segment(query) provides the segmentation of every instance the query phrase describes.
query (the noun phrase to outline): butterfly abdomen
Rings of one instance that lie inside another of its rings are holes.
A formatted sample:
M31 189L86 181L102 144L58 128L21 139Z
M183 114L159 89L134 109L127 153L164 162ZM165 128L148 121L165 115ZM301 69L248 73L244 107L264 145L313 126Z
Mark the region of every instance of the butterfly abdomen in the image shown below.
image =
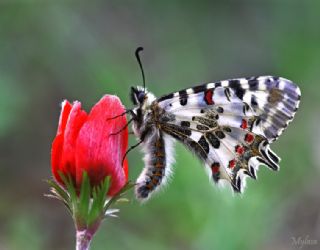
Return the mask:
M147 137L144 146L144 150L146 154L145 159L145 167L137 181L136 192L136 196L140 199L144 199L148 198L150 193L156 191L158 188L165 180L170 171L170 168L168 168L168 161L166 153L166 143L164 138L162 134L159 130L155 130L153 134L148 138Z

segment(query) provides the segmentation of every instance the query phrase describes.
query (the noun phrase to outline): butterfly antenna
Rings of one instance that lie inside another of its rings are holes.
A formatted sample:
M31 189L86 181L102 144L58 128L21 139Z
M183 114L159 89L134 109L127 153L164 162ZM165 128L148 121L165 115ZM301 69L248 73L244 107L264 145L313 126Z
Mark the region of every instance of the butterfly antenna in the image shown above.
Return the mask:
M141 61L139 54L143 49L143 47L138 47L135 52L135 55L140 67L142 75L143 82L144 92L145 90L145 77L144 72Z

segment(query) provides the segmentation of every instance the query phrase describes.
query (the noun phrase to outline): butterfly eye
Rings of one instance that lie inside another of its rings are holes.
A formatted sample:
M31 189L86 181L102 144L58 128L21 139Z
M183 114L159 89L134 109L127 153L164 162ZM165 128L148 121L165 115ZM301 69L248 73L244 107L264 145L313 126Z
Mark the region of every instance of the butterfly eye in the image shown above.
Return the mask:
M135 106L136 105L141 104L143 103L146 96L144 91L141 90L133 87L131 89L131 99Z
M139 103L143 103L146 95L145 94L142 90L141 92L138 92L137 97Z

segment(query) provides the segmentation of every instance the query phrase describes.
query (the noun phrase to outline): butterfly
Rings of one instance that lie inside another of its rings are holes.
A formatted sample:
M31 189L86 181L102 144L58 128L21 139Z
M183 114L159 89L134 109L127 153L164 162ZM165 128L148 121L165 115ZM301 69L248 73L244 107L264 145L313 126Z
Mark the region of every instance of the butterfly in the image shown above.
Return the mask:
M273 170L279 170L279 163L280 159L270 148L270 144L275 141L292 120L298 108L301 94L298 86L290 80L281 77L267 76L257 76L259 77L239 78L204 84L182 90L157 98L144 87L132 87L130 92L132 103L136 106L130 111L132 118L132 129L139 141L137 145L141 145L144 152L144 168L137 180L135 188L136 197L140 200L146 200L165 184L172 172L172 166L174 162L174 142L179 141L200 159L213 183L229 183L235 192L243 192L246 177L257 178L256 172L261 164ZM137 48L136 54L144 79L144 75Z

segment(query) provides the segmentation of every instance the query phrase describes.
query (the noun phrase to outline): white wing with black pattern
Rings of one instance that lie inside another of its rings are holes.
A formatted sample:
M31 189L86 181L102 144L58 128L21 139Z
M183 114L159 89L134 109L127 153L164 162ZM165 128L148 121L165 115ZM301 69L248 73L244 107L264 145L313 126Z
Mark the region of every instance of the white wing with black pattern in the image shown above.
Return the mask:
M201 85L170 94L156 100L163 112L159 119L161 130L182 142L204 162L215 183L222 179L226 180L231 184L235 191L242 192L245 183L244 177L249 176L256 179L256 171L261 163L277 171L280 158L270 150L269 144L277 139L293 118L298 108L300 99L300 89L291 81L283 78L268 76L234 79Z

